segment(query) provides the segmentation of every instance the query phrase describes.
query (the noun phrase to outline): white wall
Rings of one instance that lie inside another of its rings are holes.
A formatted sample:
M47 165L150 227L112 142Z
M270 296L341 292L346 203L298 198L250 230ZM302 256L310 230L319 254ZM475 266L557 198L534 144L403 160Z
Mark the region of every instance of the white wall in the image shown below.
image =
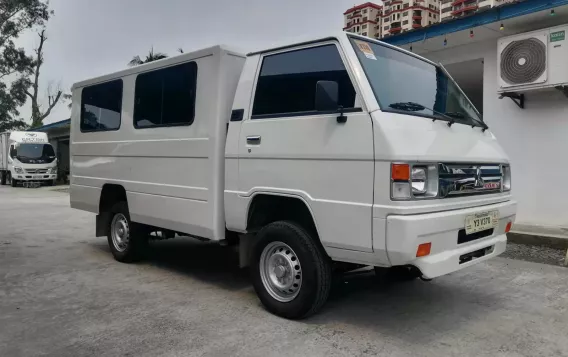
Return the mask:
M429 58L446 64L460 62L478 58L484 58L483 89L483 105L484 119L510 157L512 170L513 192L519 204L515 230L544 234L568 236L568 194L564 182L568 176L568 98L558 91L554 90L539 93L529 92L525 95L525 109L520 109L508 98L498 99L497 90L497 40L461 46L424 55Z

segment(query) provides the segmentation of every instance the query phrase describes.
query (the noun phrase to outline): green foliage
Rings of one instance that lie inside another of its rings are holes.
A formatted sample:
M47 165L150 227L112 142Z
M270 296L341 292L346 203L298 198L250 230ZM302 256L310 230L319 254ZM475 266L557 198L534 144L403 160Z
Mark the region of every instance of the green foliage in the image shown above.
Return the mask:
M136 56L127 64L130 66L135 66L147 63L166 58L168 57L168 55L163 53L158 52L154 52L153 47L152 47L148 54L146 56L144 60L142 60L140 56Z
M47 1L39 0L0 0L0 132L8 130L22 128L26 126L25 122L19 118L19 108L26 103L26 91L32 84L28 77L32 74L35 62L32 57L27 56L23 48L16 48L14 41L23 31L38 26L42 26L52 14L49 10Z

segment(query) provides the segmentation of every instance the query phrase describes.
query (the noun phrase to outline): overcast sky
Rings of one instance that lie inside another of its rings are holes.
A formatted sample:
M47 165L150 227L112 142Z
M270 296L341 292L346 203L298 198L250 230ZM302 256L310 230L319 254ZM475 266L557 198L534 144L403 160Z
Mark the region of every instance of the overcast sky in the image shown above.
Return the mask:
M217 44L233 45L246 51L258 49L291 38L342 30L343 22L343 12L354 4L354 0L95 0L50 0L50 7L56 12L47 25L48 40L44 46L45 63L42 69L41 84L45 87L48 81L60 82L67 91L74 82L123 69L133 56L146 54L152 45L156 51L174 55L179 47L187 51ZM43 123L48 123L69 118L69 111L66 105L60 104ZM27 32L19 38L19 45L30 51L38 44L37 35ZM29 118L29 108L22 110L23 118Z

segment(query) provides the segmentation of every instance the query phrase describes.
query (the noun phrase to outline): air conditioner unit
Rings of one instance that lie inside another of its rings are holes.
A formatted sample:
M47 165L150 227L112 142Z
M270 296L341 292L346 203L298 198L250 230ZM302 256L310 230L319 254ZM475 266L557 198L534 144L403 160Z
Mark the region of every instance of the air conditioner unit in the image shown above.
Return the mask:
M520 93L535 90L568 86L568 40L566 36L568 32L568 24L542 30L501 38L498 42L498 93Z

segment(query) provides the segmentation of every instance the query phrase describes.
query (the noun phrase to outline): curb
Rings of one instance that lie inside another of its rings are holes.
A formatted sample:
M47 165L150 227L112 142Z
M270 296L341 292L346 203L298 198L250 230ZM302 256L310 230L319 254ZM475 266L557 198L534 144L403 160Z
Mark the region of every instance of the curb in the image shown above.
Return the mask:
M554 249L563 250L568 250L568 239L555 237L528 234L508 232L507 235L508 241L514 243L528 245L549 247Z

